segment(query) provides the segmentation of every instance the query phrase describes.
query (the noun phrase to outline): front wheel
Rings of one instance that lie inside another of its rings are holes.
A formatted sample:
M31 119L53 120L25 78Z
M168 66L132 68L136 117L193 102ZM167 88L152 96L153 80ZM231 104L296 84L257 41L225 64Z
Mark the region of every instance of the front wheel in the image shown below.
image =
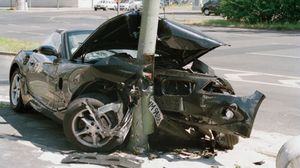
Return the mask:
M10 105L12 109L16 112L20 112L24 111L24 105L22 100L21 91L21 75L19 70L17 69L16 69L13 74L10 80Z
M107 97L94 94L86 94L74 100L69 106L64 118L63 122L64 132L67 138L70 142L84 151L99 152L108 152L114 149L118 144L117 140L111 134L113 128L118 124L117 117L114 113L106 113L101 115L101 117L95 117L95 114L91 114L91 113L84 104L87 100L89 105L96 109L110 102Z

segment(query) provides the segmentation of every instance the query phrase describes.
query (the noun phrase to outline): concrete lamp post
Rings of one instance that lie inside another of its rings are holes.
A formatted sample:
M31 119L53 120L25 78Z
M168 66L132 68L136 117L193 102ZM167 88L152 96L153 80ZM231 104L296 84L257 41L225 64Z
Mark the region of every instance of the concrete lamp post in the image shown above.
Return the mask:
M16 10L25 11L29 10L28 9L28 1L26 0L16 0Z
M148 137L154 130L154 121L153 117L148 108L151 96L153 95L153 91L154 65L154 59L156 43L158 25L158 21L160 0L143 0L143 7L138 47L138 52L137 56L139 63L141 67L140 78L138 86L140 93L141 97L138 101L136 106L133 112L133 120L128 147L129 150L135 153L141 154L146 152L149 150ZM145 71L147 66L148 72Z

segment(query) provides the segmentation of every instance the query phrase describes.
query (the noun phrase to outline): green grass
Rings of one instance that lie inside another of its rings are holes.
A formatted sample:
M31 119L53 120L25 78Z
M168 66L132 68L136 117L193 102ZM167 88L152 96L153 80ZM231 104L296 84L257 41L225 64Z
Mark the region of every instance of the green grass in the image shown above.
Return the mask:
M0 8L0 12L11 11L15 9L7 8Z
M0 108L5 108L9 107L9 104L7 103L0 102Z
M11 38L0 37L0 51L7 52L16 53L20 51L20 50L24 50L37 48L39 44L35 42L28 41L15 39Z
M196 22L196 21L188 23L187 24L195 25L200 26L206 26L225 27L233 27L242 28L261 29L282 30L300 30L300 22L296 23L262 23L250 24L238 22L231 21L220 19L217 19L213 20L207 20Z
M190 4L184 4L180 5L172 4L173 5L165 6L166 11L169 10L191 10L192 9L192 5Z

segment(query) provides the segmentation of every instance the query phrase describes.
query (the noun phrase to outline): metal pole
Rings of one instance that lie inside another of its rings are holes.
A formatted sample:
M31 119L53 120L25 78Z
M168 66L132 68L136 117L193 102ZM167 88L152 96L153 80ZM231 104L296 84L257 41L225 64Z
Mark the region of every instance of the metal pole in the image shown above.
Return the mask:
M60 7L59 0L57 0L57 9L61 8Z
M26 4L26 0L17 0L16 3L16 9L19 10L23 11L27 9L25 8Z
M149 151L148 135L154 132L154 121L153 117L148 108L150 96L153 94L153 90L154 64L154 58L156 43L158 24L158 20L160 0L143 0L143 10L141 22L141 27L138 46L138 53L137 57L140 65L144 68L140 73L139 89L141 92L141 97L138 102L133 112L133 120L129 142L128 149L134 152L140 154ZM145 66L150 67L151 71L146 73L151 74L152 77L148 78L145 75ZM149 80L145 83L150 83L150 86L145 86L143 80Z
M27 10L28 12L28 0L25 0L24 8L26 12Z
M121 14L120 13L120 0L118 0L117 3L117 15Z

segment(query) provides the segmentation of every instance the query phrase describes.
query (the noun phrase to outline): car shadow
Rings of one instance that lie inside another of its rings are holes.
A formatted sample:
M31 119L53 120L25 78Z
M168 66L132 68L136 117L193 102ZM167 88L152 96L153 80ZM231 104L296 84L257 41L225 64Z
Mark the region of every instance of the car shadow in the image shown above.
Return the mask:
M30 142L39 148L43 151L55 152L66 153L76 150L76 148L71 145L67 140L64 135L62 125L55 122L39 113L32 110L21 113L17 113L12 110L8 107L0 107L0 116L6 121L1 121L1 126L9 125L19 133L17 135L12 133L13 131L6 131L0 134L0 138L15 141L22 140Z
M64 135L62 125L56 122L33 110L28 111L23 113L17 113L12 110L7 106L0 108L0 127L11 127L10 130L6 131L0 133L0 139L5 139L11 141L28 141L35 146L39 148L44 152L56 152L64 154L68 154L83 153L82 151L78 150L68 142ZM197 146L197 150L195 152L195 148L182 153L177 151L181 150L186 151L186 146L180 148L180 146L175 147L173 148L158 148L154 149L155 153L162 153L158 157L164 159L170 162L176 162L184 160L194 162L200 162L204 164L216 166L222 166L222 164L215 160L214 156L207 157L203 154L204 148L200 146ZM186 152L192 154L191 156L187 156ZM123 151L126 153L126 149L120 151ZM17 130L18 134L14 134ZM2 116L3 120L1 120ZM9 131L14 130L16 131Z

